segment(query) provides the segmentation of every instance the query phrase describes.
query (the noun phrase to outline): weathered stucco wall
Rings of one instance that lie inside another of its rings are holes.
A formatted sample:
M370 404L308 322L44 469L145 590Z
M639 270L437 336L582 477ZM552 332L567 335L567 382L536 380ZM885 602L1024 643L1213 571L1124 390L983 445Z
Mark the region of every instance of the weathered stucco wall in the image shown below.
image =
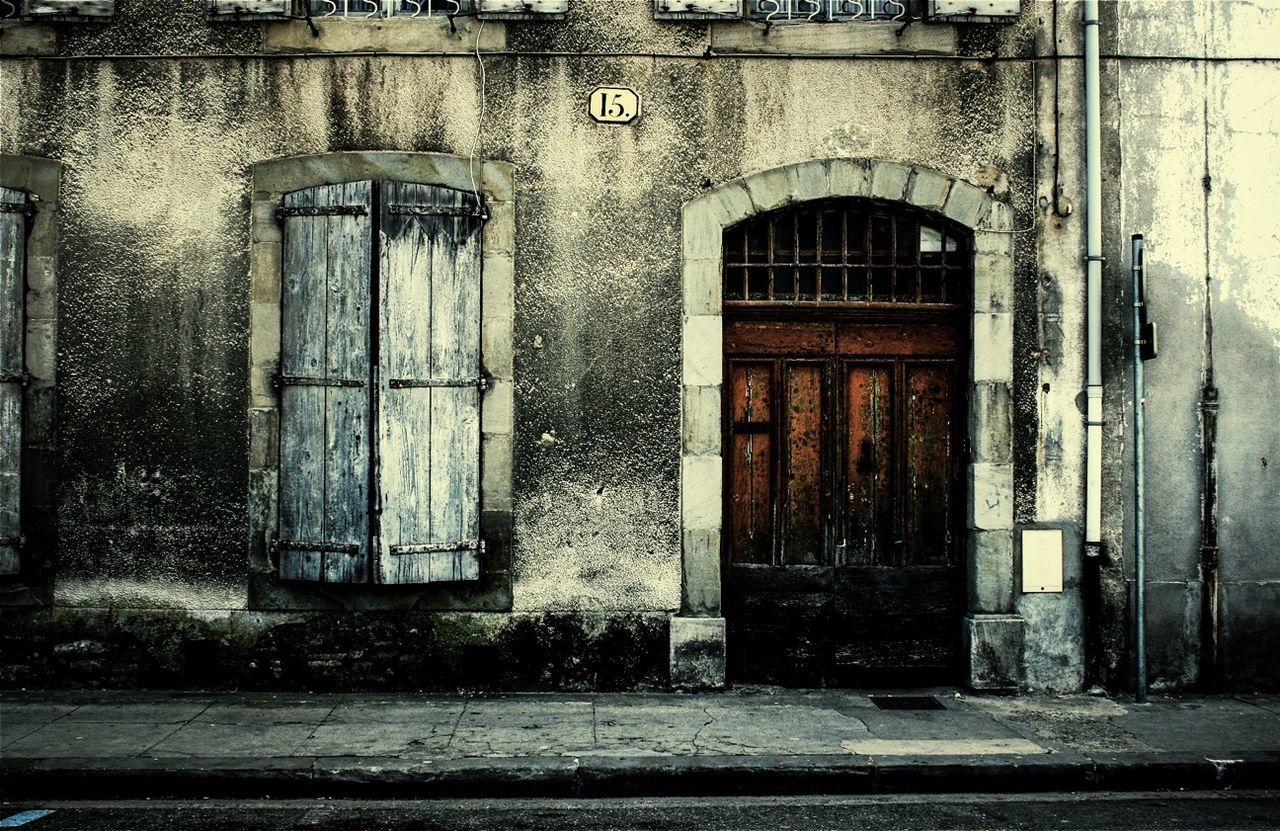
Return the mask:
M66 164L61 363L63 486L57 601L65 605L229 609L245 606L245 372L247 341L248 165L263 159L344 149L428 150L511 161L517 170L515 528L514 603L516 610L673 610L680 601L678 498L680 204L705 188L756 170L820 156L875 156L920 163L973 182L996 182L1021 211L1030 208L1032 72L1028 65L965 62L653 59L630 57L485 57L482 131L479 63L466 53L451 57L392 57L8 61L3 66L8 123L3 150L62 159ZM528 51L652 50L702 55L707 26L654 23L648 3L578 3L567 23L489 24L485 42ZM70 26L63 39L64 56L133 52L212 53L253 49L258 24L204 24L192 0L175 16L153 3L123 1L112 25ZM585 97L595 85L620 83L640 90L646 113L630 127L598 126L585 116ZM1030 43L1027 25L978 30L960 38L957 50L1015 52ZM466 20L456 38L465 45L480 27Z
M1272 204L1280 179L1273 161L1280 152L1280 126L1273 92L1280 87L1275 45L1280 34L1280 9L1264 3L1123 3L1119 29L1123 53L1185 56L1186 60L1136 61L1121 65L1123 236L1113 253L1121 255L1130 233L1145 234L1150 314L1160 327L1161 355L1147 366L1147 459L1149 642L1154 686L1214 683L1200 661L1202 512L1204 491L1201 397L1210 380L1218 389L1217 467L1219 482L1218 517L1222 588L1222 680L1237 685L1274 684L1280 671L1266 635L1280 622L1280 480L1274 466L1280 444L1275 415L1280 405L1280 300L1275 289L1280 243L1274 232ZM1269 62L1232 62L1213 59L1269 57Z
M1162 357L1148 366L1148 536L1153 677L1159 685L1188 685L1199 678L1201 457L1199 401L1210 354L1221 399L1219 457L1225 676L1238 685L1276 684L1277 665L1263 651L1280 609L1280 447L1272 416L1280 402L1280 311L1274 286L1279 244L1268 221L1280 127L1265 90L1279 87L1275 62L1207 62L1203 56L1265 57L1280 33L1280 12L1255 3L1105 3L1104 52L1188 57L1103 62L1106 238L1107 531L1110 560L1097 584L1080 558L1084 444L1084 226L1079 2L1059 4L1057 65L1018 58L1054 53L1051 3L1027 0L1021 21L1007 26L822 27L769 40L756 26L655 23L646 0L579 1L563 23L323 22L314 40L303 23L206 23L200 1L120 0L113 23L46 26L27 40L56 56L0 61L0 152L49 157L64 163L59 254L58 408L61 455L55 602L87 611L58 618L44 637L88 638L105 628L89 609L191 610L189 641L219 640L250 663L260 634L301 619L248 611L246 406L249 320L250 165L267 159L344 150L430 151L510 162L516 171L513 617L459 615L456 631L422 646L433 656L468 641L467 666L538 643L538 656L612 639L649 655L664 636L655 620L680 607L681 204L742 175L816 157L881 158L921 165L985 188L1014 207L1014 523L1064 530L1065 592L1010 597L1009 608L1026 618L1025 683L1036 689L1076 689L1086 680L1085 643L1092 636L1099 679L1115 688L1127 684L1125 573L1132 575L1127 237L1147 235L1152 317L1161 324ZM586 95L599 84L631 85L644 97L644 115L630 127L598 126L586 116ZM282 634L278 643L363 660L349 625L329 616L312 642ZM357 48L425 49L450 55L297 55L288 51ZM160 637L145 613L112 624L126 641ZM371 622L415 643L422 617ZM808 49L859 53L841 61L775 53ZM884 49L942 52L942 59L884 58ZM615 632L591 613L637 612ZM1053 212L1054 168L1073 212ZM627 667L621 683L655 683L651 671ZM950 60L946 56L985 54L1014 60Z

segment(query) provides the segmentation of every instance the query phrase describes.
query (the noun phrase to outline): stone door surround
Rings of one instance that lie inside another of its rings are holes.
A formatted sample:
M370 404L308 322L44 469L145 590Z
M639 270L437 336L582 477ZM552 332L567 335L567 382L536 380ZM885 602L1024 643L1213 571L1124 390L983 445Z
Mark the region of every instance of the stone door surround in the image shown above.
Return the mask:
M723 362L722 237L724 229L750 217L791 204L829 198L860 197L906 203L944 216L974 230L974 275L967 427L971 450L967 471L967 608L963 629L969 686L979 689L1015 689L1022 681L1023 620L1014 614L1012 420L1013 211L982 189L929 168L876 159L831 158L806 161L758 172L729 182L684 204L682 212L682 420L681 457L682 599L680 614L671 619L671 683L677 687L723 687L725 626L721 610L721 573L722 485L721 414Z

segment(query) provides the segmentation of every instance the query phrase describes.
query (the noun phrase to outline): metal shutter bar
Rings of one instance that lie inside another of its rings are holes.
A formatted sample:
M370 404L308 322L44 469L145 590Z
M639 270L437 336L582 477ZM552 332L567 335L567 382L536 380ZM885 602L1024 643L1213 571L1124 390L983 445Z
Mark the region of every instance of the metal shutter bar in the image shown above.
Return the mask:
M392 204L388 206L389 214L397 215L436 216L459 217L475 217L488 220L488 212L482 207L435 205L424 205Z
M38 210L37 206L32 202L22 203L0 202L0 213L15 213L24 214L28 216L34 215Z
M294 376L277 376L275 380L276 387L291 386L338 387L363 388L365 384L364 380L354 379L330 378L318 378Z
M360 545L321 541L293 540L277 540L276 547L281 550L327 553L341 553L351 555L360 554Z
M464 540L454 543L437 543L392 545L388 547L391 555L402 555L441 552L470 551L485 552L485 544L483 540Z
M337 205L335 206L294 206L280 207L276 209L276 216L281 219L289 217L349 216L368 216L367 206L361 205Z
M29 374L25 372L15 374L0 374L0 383L10 383L14 384L25 385L29 382L30 378Z
M403 378L391 379L387 382L390 388L395 389L430 388L460 388L473 387L483 392L489 388L488 380L483 377L469 379L409 379Z

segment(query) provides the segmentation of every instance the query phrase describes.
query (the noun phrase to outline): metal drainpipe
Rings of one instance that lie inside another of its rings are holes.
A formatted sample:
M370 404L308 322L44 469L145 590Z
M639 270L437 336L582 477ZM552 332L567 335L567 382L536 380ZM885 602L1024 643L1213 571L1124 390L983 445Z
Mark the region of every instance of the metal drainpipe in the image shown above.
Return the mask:
M1210 352L1200 404L1203 464L1203 480L1201 546L1201 590L1202 594L1200 630L1201 644L1200 686L1203 691L1216 691L1221 675L1219 644L1220 632L1220 582L1219 575L1220 553L1218 542L1218 510L1217 506L1218 482L1216 452L1218 403L1218 391L1214 383L1212 357ZM1212 319L1209 315L1207 322L1207 339L1212 339Z
M1086 169L1085 207L1087 228L1086 273L1087 281L1087 428L1085 518L1085 555L1096 559L1102 555L1101 522L1103 391L1101 347L1102 312L1102 262L1101 165L1099 68L1099 0L1085 0L1083 14Z
M1132 337L1134 399L1134 450L1135 584L1134 601L1135 681L1135 702L1147 703L1146 603L1145 598L1145 453L1144 437L1145 417L1145 397L1143 355L1144 264L1143 260L1144 242L1141 234L1132 236L1131 260L1132 272Z

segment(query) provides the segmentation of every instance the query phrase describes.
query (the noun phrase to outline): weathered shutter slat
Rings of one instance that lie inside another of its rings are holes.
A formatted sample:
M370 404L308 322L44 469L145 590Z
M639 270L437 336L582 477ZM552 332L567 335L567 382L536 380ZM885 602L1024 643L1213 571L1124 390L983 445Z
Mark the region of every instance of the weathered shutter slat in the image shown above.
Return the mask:
M383 189L381 270L379 418L380 451L378 479L382 514L378 575L385 584L471 580L478 579L480 392L479 385L444 385L480 377L480 218L473 215L478 205L472 194L424 185L388 182ZM417 212L392 209L403 205L458 209ZM415 382L391 384L393 379Z
M367 579L369 526L369 386L347 383L369 378L368 347L370 300L372 182L316 187L285 196L285 208L316 208L357 205L366 207L365 215L349 213L285 216L284 283L282 306L281 374L295 382L281 385L280 502L279 556L281 579L358 583Z
M17 574L20 568L19 543L21 536L21 462L23 391L21 380L24 370L23 358L25 286L25 214L17 212L2 212L0 216L0 574ZM26 204L26 194L0 187L0 203Z

